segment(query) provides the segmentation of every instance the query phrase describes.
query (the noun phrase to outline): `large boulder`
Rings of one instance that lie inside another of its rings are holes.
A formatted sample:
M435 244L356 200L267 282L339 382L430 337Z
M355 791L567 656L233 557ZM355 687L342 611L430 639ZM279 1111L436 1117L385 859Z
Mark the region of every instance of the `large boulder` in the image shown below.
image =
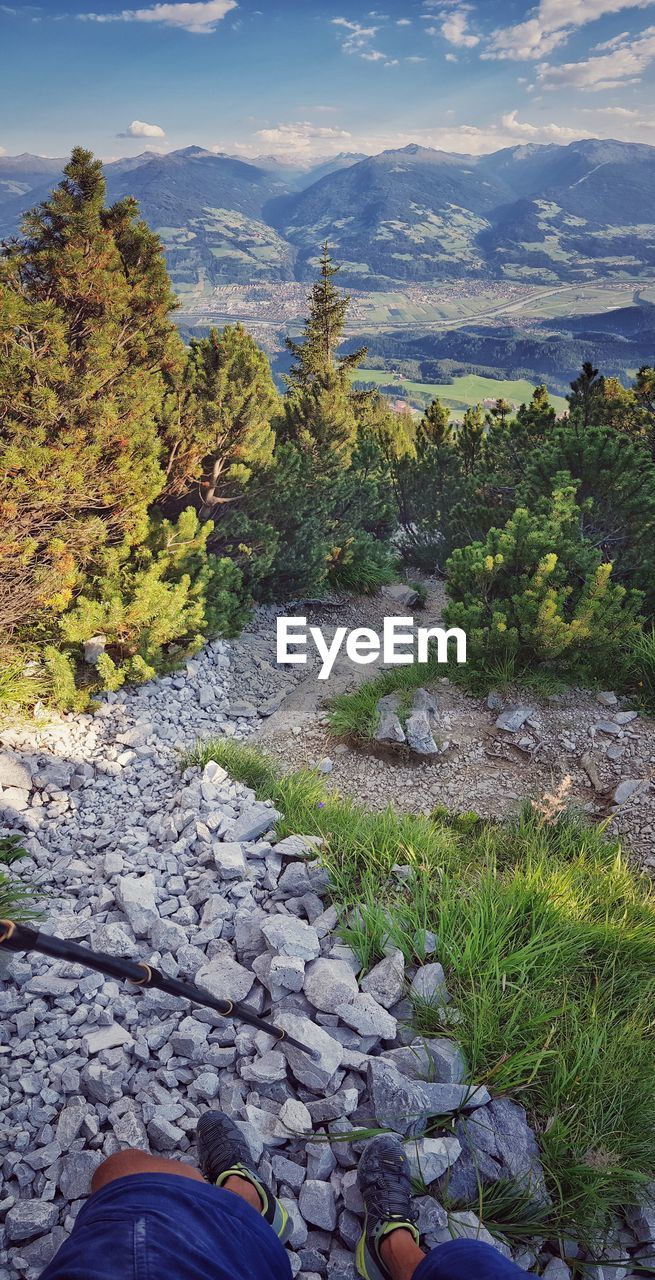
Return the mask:
M462 1117L455 1126L455 1134L462 1149L462 1154L443 1180L443 1188L447 1193L449 1202L456 1207L474 1204L478 1201L480 1188L500 1180L510 1180L522 1188L536 1204L548 1203L548 1197L536 1139L528 1123L524 1109L508 1099L495 1099L469 1117Z

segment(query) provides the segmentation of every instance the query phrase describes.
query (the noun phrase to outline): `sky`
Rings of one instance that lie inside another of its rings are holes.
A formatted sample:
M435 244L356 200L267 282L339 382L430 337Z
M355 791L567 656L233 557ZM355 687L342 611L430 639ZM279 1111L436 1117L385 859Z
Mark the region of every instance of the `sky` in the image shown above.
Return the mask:
M502 0L395 0L376 9L354 0L192 0L122 8L109 0L46 0L43 4L0 3L0 153L63 156L79 143L105 159L138 154L146 149L168 151L194 144L246 158L273 154L302 165L343 152L374 153L414 142L451 151L479 154L522 143L567 143L582 137L608 137L655 144L655 0L541 0L534 5Z

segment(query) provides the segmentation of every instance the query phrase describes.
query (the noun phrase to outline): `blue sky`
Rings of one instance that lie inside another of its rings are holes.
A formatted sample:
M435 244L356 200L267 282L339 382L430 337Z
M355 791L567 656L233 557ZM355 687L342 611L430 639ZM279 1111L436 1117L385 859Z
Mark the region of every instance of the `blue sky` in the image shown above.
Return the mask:
M542 0L534 5L505 0L399 0L376 7L348 0L194 0L123 8L109 0L46 0L42 5L0 3L0 149L9 154L26 151L61 156L79 142L106 159L152 148L170 150L193 143L246 157L272 153L305 161L346 151L374 152L412 142L475 154L525 142L568 142L587 135L655 143L655 0Z

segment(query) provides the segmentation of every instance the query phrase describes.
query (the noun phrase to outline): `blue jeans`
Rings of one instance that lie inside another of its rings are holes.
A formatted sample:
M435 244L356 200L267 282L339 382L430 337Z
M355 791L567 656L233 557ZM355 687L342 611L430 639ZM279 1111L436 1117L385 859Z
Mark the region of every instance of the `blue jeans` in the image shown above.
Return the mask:
M171 1174L135 1174L115 1180L91 1196L81 1208L71 1234L42 1274L40 1280L293 1280L287 1251L260 1214L232 1192ZM526 1274L485 1243L460 1239L435 1248L417 1268L413 1280L516 1280Z
M413 1280L515 1280L533 1273L526 1273L513 1262L506 1259L493 1247L482 1241L463 1239L456 1239L445 1243L432 1250L419 1265L414 1273Z

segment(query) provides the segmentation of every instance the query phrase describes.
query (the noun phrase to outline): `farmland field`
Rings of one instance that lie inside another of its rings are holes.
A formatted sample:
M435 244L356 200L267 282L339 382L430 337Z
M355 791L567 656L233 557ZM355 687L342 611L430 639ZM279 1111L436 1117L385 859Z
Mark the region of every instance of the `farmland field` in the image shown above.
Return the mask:
M425 383L412 381L385 370L360 368L353 375L354 384L376 384L385 388L394 387L413 404L424 407L437 397L457 414L470 406L488 399L503 398L516 405L530 400L536 383L525 379L515 380L504 380L469 374L454 378L453 383ZM558 413L563 413L567 408L567 403L563 396L551 394L551 402Z

